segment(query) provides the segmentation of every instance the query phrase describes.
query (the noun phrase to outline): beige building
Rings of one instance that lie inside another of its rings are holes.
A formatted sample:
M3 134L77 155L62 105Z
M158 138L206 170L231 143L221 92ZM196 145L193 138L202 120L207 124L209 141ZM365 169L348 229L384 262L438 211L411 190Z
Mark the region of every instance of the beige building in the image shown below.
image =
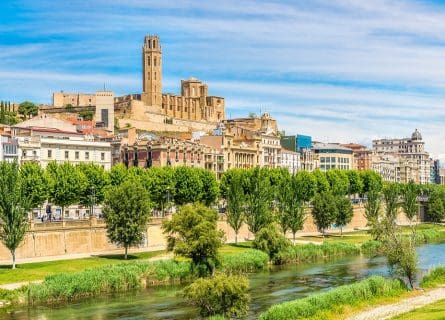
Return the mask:
M335 143L317 143L313 142L313 150L315 155L314 159L315 167L321 169L319 170L326 171L332 169L351 170L353 167L353 151L349 148L344 147L339 144Z
M181 95L162 93L162 51L159 36L146 36L142 50L142 93L123 96L115 98L115 109L121 126L128 124L140 129L158 131L193 131L199 130L210 131L218 122L223 120L225 116L225 103L224 98L216 96L210 96L208 92L208 86L195 78L181 81Z
M425 144L422 140L420 132L416 129L412 134L410 138L394 139L385 139L373 140L373 150L376 155L394 155L400 158L399 160L400 182L406 182L412 180L417 183L424 184L430 183L431 179L431 164L429 154L424 149Z

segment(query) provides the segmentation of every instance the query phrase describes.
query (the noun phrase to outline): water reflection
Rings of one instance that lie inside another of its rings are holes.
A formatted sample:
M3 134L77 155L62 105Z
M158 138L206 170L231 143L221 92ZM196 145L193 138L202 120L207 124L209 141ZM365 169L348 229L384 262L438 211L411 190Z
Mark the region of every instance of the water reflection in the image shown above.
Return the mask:
M250 307L249 319L254 319L258 314L274 304L304 297L313 293L327 290L340 285L353 283L370 275L387 275L388 271L383 257L369 258L358 256L322 263L303 265L290 265L274 267L269 271L249 275L250 280L252 301ZM173 286L165 286L149 289L145 291L114 296L101 297L87 300L80 303L61 305L53 308L43 307L17 309L5 315L1 319L18 320L32 319L43 320L77 320L81 319L90 320L121 319L193 319L197 317L196 311L185 302L182 297L182 286L175 285ZM421 273L440 265L445 265L445 244L430 244L418 249Z

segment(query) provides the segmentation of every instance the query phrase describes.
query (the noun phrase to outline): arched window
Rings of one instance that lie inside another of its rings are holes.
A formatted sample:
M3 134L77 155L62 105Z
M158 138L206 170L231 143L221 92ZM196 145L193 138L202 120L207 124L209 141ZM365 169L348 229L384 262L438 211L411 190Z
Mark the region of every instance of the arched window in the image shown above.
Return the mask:
M151 57L149 56L147 56L147 65L150 66L151 62Z
M154 57L154 66L158 65L157 64L157 59L158 58Z

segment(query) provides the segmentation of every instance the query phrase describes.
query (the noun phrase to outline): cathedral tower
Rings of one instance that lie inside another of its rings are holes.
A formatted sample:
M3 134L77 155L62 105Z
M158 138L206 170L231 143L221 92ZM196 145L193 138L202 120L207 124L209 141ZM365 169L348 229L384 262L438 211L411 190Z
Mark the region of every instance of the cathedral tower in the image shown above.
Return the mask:
M143 73L143 87L142 100L146 106L162 106L162 60L161 62L162 55L159 36L149 35L144 38L144 45L142 49Z

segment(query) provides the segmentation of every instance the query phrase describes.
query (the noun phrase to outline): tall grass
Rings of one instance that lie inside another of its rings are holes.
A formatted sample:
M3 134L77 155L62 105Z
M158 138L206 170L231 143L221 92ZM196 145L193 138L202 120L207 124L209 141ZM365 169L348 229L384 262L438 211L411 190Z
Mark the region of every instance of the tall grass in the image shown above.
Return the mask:
M221 271L228 273L238 273L253 272L265 269L267 267L269 258L267 254L261 251L253 249L250 249L243 252L235 254L231 254L223 256L222 260Z
M445 267L438 267L429 272L428 274L424 276L420 285L421 287L426 288L432 288L436 286L441 284L445 284Z
M365 280L349 285L339 287L323 293L315 294L305 298L292 301L273 306L260 316L259 320L280 320L303 319L316 316L320 312L332 310L342 306L349 306L354 305L368 301L372 299L384 297L398 296L407 291L406 287L400 280L390 280L376 275Z
M301 245L294 245L290 246L283 250L279 252L273 262L273 263L277 264L281 264L293 262L301 263L302 262L313 262L322 259L327 259L333 257L360 254L360 248L353 244L341 242L325 242L320 245L311 244Z
M171 260L163 260L165 261L129 263L125 263L94 268L74 273L62 273L46 277L42 284L31 284L29 287L28 296L30 304L39 303L50 303L62 301L70 301L85 297L95 296L105 293L116 293L140 288L150 282L160 282L177 280L181 280L191 276L190 262L178 262Z

